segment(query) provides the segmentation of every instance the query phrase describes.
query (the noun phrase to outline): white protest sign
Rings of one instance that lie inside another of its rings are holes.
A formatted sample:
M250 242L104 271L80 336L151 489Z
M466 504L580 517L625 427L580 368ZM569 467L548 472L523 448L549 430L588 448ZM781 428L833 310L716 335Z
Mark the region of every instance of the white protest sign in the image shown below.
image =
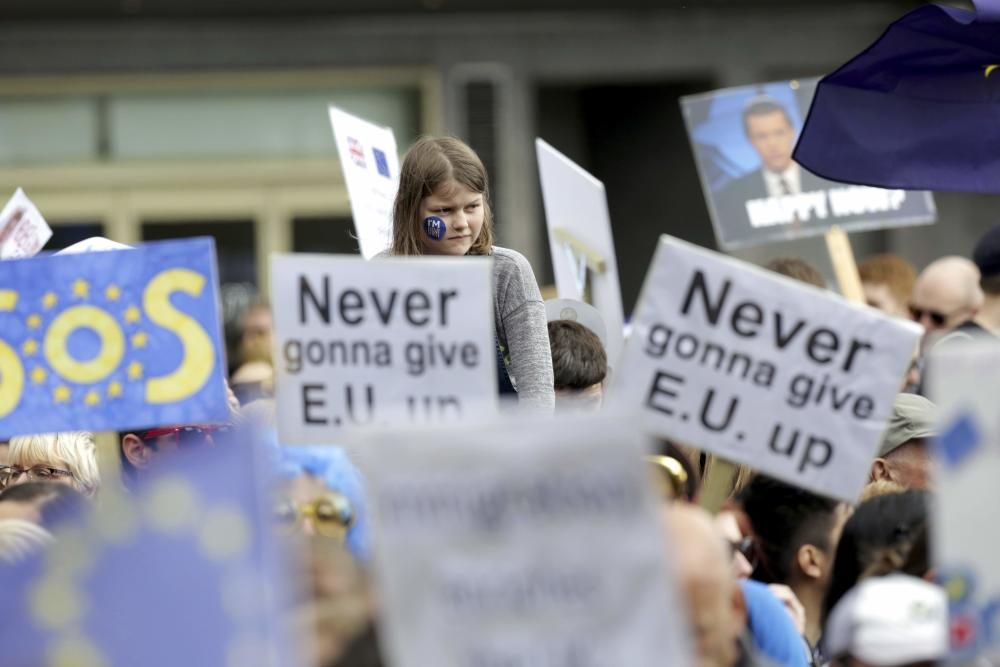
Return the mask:
M606 346L610 365L616 364L623 346L624 314L609 212L603 184L540 138L535 141L553 267L559 297L583 301L587 275L586 258L560 237L562 232L566 232L598 255L603 261L603 272L590 271L591 301L604 318L607 329Z
M510 420L462 428L372 434L360 463L368 476L376 550L375 571L389 662L396 667L530 666L535 667L648 667L689 665L686 613L670 583L662 523L643 459L647 444L631 425L633 420L603 415L544 420Z
M492 313L492 266L489 258L397 258L368 262L356 256L281 254L272 256L271 279L275 334L276 395L279 431L282 442L300 444L326 444L341 436L344 431L363 426L424 423L472 418L495 409L497 392L495 336Z
M921 331L916 324L883 316L873 309L849 304L841 297L664 235L648 271L633 321L633 327L617 376L614 395L631 407L642 407L649 427L656 433L714 453L815 492L853 502L859 494Z
M26 195L22 189L18 188L15 193L0 212L0 260L32 257L40 251L52 236L52 231L38 209Z
M1000 534L995 527L995 514L1000 502L1000 413L997 409L997 398L1000 392L997 370L1000 366L1000 346L994 341L961 342L931 351L928 371L931 397L940 410L940 427L935 449L937 464L934 471L935 495L933 529L934 565L949 597L952 649L957 659L984 655L994 659L1000 658L1000 563L997 558L1000 548Z
M367 260L390 247L392 236L392 209L398 187L400 166L393 129L377 126L332 106L328 109L352 209L352 213L361 253Z

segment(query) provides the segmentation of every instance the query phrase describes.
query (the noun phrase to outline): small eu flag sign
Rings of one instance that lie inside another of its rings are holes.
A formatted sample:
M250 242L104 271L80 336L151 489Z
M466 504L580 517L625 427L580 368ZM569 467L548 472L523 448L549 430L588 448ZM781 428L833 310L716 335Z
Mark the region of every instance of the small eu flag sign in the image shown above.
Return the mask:
M377 148L372 148L378 173L387 178L391 178L389 167L386 155L383 151Z

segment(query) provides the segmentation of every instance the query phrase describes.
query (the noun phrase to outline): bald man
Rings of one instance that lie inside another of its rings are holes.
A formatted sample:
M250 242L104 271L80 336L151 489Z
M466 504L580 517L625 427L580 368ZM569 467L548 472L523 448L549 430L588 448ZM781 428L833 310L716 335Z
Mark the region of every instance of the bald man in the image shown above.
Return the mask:
M679 503L664 509L664 518L672 550L671 558L683 598L687 605L700 667L734 667L740 663L741 655L740 640L747 626L747 611L742 592L736 582L731 565L731 559L710 516L707 512L695 506Z
M980 284L980 271L972 261L958 256L950 256L939 259L927 266L918 278L913 290L909 306L911 317L925 327L928 337L937 337L974 318L983 304L984 296Z

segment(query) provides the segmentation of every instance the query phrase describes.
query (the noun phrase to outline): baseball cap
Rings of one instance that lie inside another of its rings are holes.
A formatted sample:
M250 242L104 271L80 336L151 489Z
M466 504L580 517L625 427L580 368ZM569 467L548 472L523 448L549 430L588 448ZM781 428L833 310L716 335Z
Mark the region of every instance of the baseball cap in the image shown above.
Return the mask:
M844 596L833 609L827 622L823 640L829 657L849 655L874 667L895 667L912 663L941 660L946 657L949 647L947 598L943 589L918 578L902 574L893 574L882 577L874 577L862 581Z
M599 338L603 346L607 346L607 328L600 312L593 306L584 302L572 299L552 299L545 302L547 321L569 320L577 322L588 329Z
M996 225L984 234L977 242L973 251L973 261L979 269L983 278L988 278L1000 273L1000 225Z
M910 440L937 436L937 408L932 402L922 396L906 393L900 393L893 404L892 414L878 451L877 457L884 457Z

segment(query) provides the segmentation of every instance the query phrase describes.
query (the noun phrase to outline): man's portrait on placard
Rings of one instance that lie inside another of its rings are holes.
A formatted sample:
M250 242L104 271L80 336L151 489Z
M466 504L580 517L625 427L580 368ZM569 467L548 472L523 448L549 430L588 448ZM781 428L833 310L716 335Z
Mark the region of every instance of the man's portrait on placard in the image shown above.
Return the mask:
M720 247L729 248L795 238L821 233L836 224L849 229L867 229L934 222L934 203L929 193L886 190L828 181L813 174L791 159L816 86L815 80L783 82L729 89L681 100L699 172Z

